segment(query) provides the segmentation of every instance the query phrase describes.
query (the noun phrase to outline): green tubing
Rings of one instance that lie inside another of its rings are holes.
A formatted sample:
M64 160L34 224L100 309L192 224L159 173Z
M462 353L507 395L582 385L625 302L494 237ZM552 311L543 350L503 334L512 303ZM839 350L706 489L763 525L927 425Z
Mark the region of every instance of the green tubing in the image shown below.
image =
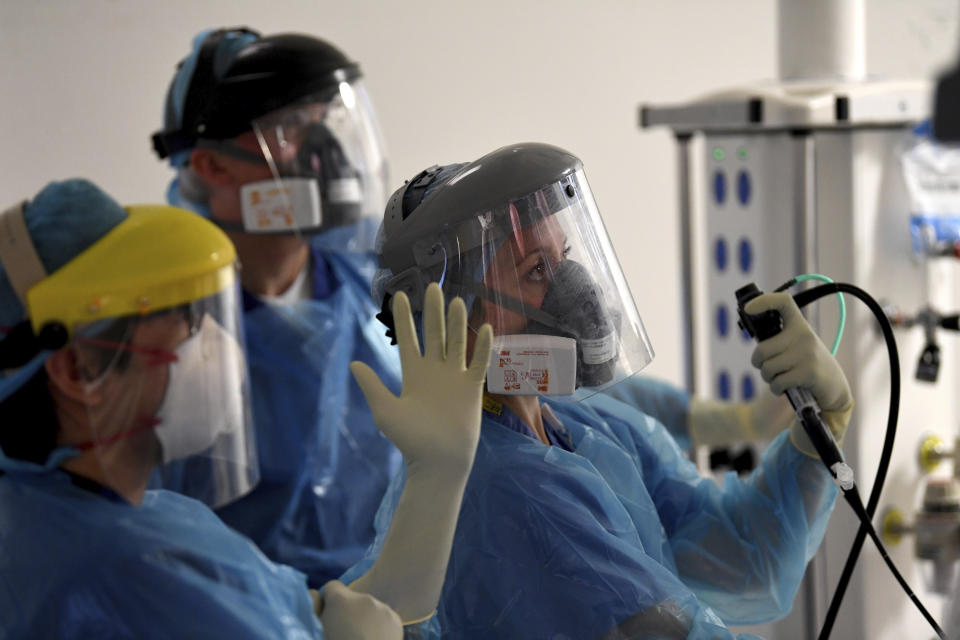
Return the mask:
M844 297L839 291L837 294L839 301L839 319L837 331L831 350L831 354L835 356L838 351L845 325L846 317L846 309ZM835 282L832 279L824 275L812 273L800 275L793 279L798 283L813 280L831 284Z

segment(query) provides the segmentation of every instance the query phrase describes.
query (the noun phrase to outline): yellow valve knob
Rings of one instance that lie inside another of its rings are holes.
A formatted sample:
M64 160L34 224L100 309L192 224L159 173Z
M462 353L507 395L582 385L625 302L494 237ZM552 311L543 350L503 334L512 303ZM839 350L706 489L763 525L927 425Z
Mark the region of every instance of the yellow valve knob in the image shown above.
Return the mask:
M885 544L889 546L895 546L901 541L905 528L903 514L898 509L891 507L886 510L882 520L881 537Z
M945 449L945 445L942 439L935 435L928 435L921 443L919 453L919 460L921 468L928 473L934 471L939 465L946 454Z

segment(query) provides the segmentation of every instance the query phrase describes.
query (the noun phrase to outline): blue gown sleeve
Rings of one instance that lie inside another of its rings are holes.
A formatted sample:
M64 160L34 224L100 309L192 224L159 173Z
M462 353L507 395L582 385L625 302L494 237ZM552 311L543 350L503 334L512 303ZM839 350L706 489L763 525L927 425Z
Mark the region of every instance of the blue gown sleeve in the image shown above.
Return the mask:
M689 451L692 447L688 426L689 407L690 399L689 393L671 384L664 381L638 375L633 375L603 392L605 394L639 410L661 422L683 451Z
M586 402L603 412L621 419L607 422L624 431L617 438L626 446L632 447L668 538L680 578L728 624L752 624L780 618L788 613L808 563L822 540L838 492L821 462L801 454L790 442L785 431L765 450L758 468L744 480L729 472L720 488L710 479L702 478L657 421L637 413L617 401L598 395Z

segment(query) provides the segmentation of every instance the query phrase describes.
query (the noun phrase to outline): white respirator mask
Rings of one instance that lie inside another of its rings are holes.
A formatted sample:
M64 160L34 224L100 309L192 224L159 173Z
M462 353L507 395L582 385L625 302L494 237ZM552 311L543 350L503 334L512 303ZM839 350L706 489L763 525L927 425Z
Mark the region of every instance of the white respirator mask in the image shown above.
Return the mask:
M245 370L245 362L241 344L209 315L205 315L197 332L179 345L174 352L178 360L169 365L169 378L164 399L156 416L160 421L154 432L162 447L162 458L164 463L198 454L214 445L221 436L235 433L243 428L245 403L243 397Z

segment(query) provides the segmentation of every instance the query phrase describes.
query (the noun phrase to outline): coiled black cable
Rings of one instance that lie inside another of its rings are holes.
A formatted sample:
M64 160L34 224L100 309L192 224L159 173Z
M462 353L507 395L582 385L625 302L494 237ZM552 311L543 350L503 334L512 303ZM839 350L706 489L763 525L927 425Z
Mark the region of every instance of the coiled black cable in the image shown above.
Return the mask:
M850 294L863 302L871 311L878 321L887 348L890 372L890 398L886 432L879 462L872 488L866 506L863 506L858 493L851 491L844 494L861 521L839 580L819 635L819 640L828 640L865 540L870 535L897 579L940 637L944 637L943 632L906 584L888 558L870 522L875 514L891 460L900 405L901 383L899 355L892 327L882 307L867 293L858 287L845 283L832 283L815 286L794 296L797 305L801 308L823 297L839 293ZM789 288L796 282L791 280L777 290Z

